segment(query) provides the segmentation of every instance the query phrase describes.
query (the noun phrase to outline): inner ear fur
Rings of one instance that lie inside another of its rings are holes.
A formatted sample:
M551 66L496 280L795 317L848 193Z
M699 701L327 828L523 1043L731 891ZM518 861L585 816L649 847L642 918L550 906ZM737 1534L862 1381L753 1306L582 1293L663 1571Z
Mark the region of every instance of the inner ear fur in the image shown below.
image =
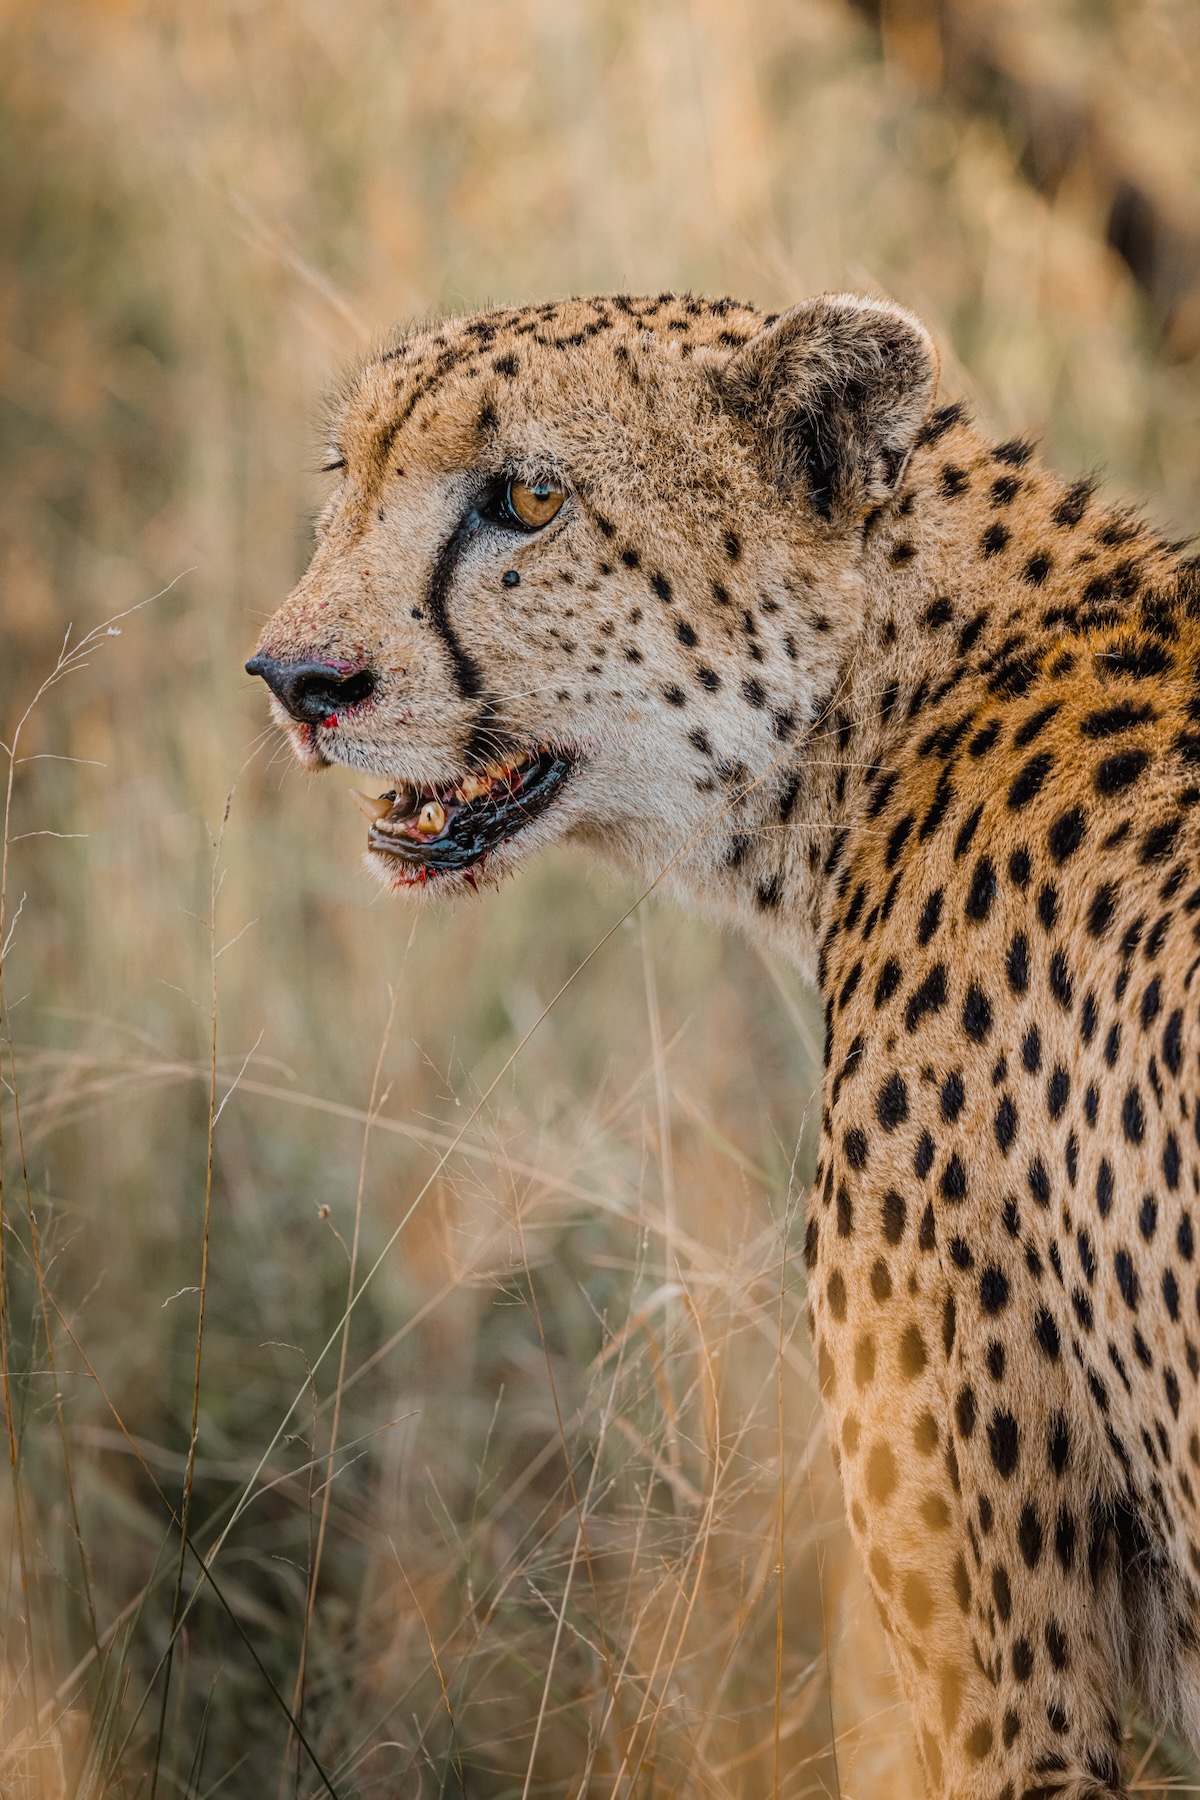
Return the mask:
M784 491L801 490L822 520L846 525L892 495L933 401L939 364L931 338L917 318L892 304L854 295L823 295L790 309L733 355L716 376L721 401L751 432L766 472Z

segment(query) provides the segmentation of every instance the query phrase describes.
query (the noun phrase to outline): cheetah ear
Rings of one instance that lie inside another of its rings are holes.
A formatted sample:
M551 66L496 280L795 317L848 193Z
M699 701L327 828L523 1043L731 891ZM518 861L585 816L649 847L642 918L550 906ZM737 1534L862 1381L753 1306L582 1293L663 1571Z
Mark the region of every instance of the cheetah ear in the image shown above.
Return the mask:
M849 294L819 296L788 310L735 353L718 374L717 383L723 404L753 432L766 471L785 492L799 487L816 513L829 523L849 525L892 495L930 408L937 382L938 358L929 334L913 315L889 303Z

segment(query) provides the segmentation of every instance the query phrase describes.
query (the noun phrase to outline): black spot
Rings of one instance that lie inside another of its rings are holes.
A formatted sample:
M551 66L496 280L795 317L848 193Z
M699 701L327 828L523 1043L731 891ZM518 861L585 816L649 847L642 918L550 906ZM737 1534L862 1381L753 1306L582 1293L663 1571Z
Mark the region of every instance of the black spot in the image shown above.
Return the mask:
M1010 534L1007 528L996 521L986 529L980 540L980 550L985 558L990 558L1002 552L1009 542Z
M696 631L686 620L678 619L676 623L676 634L680 642L686 647L694 647L698 640Z
M953 607L951 601L944 597L938 597L926 609L924 615L924 622L928 628L936 629L950 621L953 616Z
M1011 1618L1012 1608L1011 1589L1007 1571L1001 1566L997 1566L992 1575L992 1592L997 1614L1002 1623L1008 1623Z
M1050 959L1049 982L1052 995L1063 1010L1070 1011L1073 1004L1073 985L1065 954L1061 951L1055 951Z
M662 573L654 573L650 579L651 587L657 596L665 603L669 603L672 598L672 591L670 581Z
M1058 908L1058 896L1056 886L1046 882L1040 890L1037 901L1037 909L1040 922L1047 931L1052 930L1057 918Z
M519 361L515 354L506 353L493 361L493 370L502 376L510 379L516 376L519 370Z
M1122 1129L1127 1140L1136 1145L1143 1141L1145 1133L1145 1117L1143 1104L1139 1090L1131 1085L1126 1092L1122 1106Z
M997 892L997 880L995 867L990 857L985 855L978 860L974 869L965 908L967 917L975 922L980 923L986 920Z
M966 412L962 402L956 402L936 410L921 429L916 440L917 444L924 446L936 442L955 425L963 422Z
M1119 1290L1127 1306L1132 1310L1136 1310L1139 1300L1140 1284L1129 1253L1123 1249L1119 1249L1114 1256L1114 1267Z
M1161 981L1156 977L1149 983L1142 996L1139 1009L1140 1024L1143 1030L1147 1029L1161 1009Z
M1166 820L1147 831L1143 838L1139 854L1139 861L1145 865L1164 860L1172 852L1182 824L1182 818L1175 817Z
M925 901L918 921L917 932L917 941L922 946L927 944L936 931L941 920L943 900L943 889L937 888L930 893Z
M947 1001L946 966L939 962L930 969L907 1003L905 1015L906 1029L911 1033L915 1031L925 1015L937 1013L944 1007Z
M922 841L926 841L939 827L954 796L954 788L948 771L944 771L939 779L932 801L920 825L919 836Z
M846 1160L850 1167L861 1170L867 1166L867 1134L856 1126L846 1132L846 1138L842 1139L842 1147L846 1153Z
M1135 679L1152 680L1164 675L1172 665L1172 659L1159 645L1130 636L1113 640L1105 652L1098 656L1097 665L1100 673L1106 677L1125 675Z
M982 989L972 982L968 988L962 1012L962 1026L974 1042L984 1042L992 1027L992 1011L989 999Z
M1135 705L1129 702L1124 702L1090 713L1082 720L1080 728L1085 736L1098 739L1117 735L1154 719L1154 709L1148 704Z
M1002 1311L1007 1304L1010 1290L1007 1277L997 1265L990 1265L984 1269L980 1278L980 1302L985 1313L994 1314Z
M1114 883L1106 883L1097 889L1090 904L1087 922L1087 928L1090 935L1098 939L1103 937L1110 928L1115 914L1116 898L1116 888Z
M1090 502L1094 484L1086 480L1081 480L1072 485L1066 492L1054 509L1051 516L1055 525L1064 528L1073 528L1079 524Z
M963 1440L969 1440L973 1434L977 1418L977 1408L973 1389L968 1385L960 1389L955 1404L955 1416L958 1433Z
M1013 938L1009 947L1006 962L1006 969L1009 985L1014 994L1022 994L1028 991L1029 983L1029 954L1028 941L1024 933L1017 932Z
M892 1245L898 1244L903 1237L906 1225L906 1205L902 1196L894 1190L889 1190L884 1196L882 1204L882 1227L885 1238Z
M1016 810L1023 807L1037 796L1050 773L1054 760L1051 754L1043 751L1030 758L1014 779L1009 789L1008 802L1010 809Z
M1003 1154L1007 1155L1016 1133L1018 1119L1016 1106L1011 1097L1006 1094L1000 1100L994 1120L994 1132L997 1143Z
M1060 710L1060 704L1056 702L1047 705L1030 715L1014 733L1013 742L1015 748L1024 748L1035 739Z
M965 1169L959 1157L956 1153L951 1155L940 1179L939 1188L942 1197L951 1202L957 1203L965 1198L967 1186Z
M1010 439L995 445L991 451L992 460L1014 467L1023 466L1033 455L1033 446L1031 442L1021 439Z
M1045 1307L1039 1307L1034 1324L1034 1337L1044 1354L1052 1361L1057 1360L1060 1354L1060 1337L1056 1323Z
M901 966L894 958L889 958L884 964L878 977L874 994L874 1006L878 1010L890 1000L898 988L902 974Z
M916 821L912 814L906 814L894 826L889 836L885 856L886 866L890 869L894 867L903 852L904 847Z
M998 1473L1005 1479L1010 1478L1018 1464L1019 1438L1017 1423L1012 1414L1005 1411L997 1411L993 1415L988 1427L988 1441L991 1460Z
M940 1096L940 1110L943 1120L948 1123L957 1118L962 1109L965 1099L965 1093L961 1074L957 1071L953 1071L946 1078L942 1085Z
M1052 566L1051 558L1044 552L1037 552L1028 559L1023 570L1023 578L1026 583L1035 587L1041 587L1045 582Z
M895 1129L908 1117L908 1097L906 1084L901 1074L893 1073L880 1090L876 1099L876 1113L881 1125L889 1132Z
M1090 1235L1086 1231L1082 1230L1077 1233L1077 1249L1082 1269L1089 1286L1094 1284L1096 1272L1096 1262L1094 1249Z
M1047 1084L1047 1108L1052 1119L1057 1120L1065 1110L1070 1090L1070 1078L1066 1069L1059 1064L1054 1070Z
M1048 844L1052 856L1059 864L1068 859L1082 844L1086 831L1086 814L1082 808L1074 807L1060 815L1051 826L1048 833Z
M953 464L946 464L939 473L939 486L944 498L957 498L969 485L968 476L962 468Z
M956 835L953 850L955 860L959 860L967 851L972 841L983 814L983 805L979 804L963 823Z
M1098 1006L1093 992L1089 990L1084 998L1080 1018L1080 1034L1084 1045L1090 1045L1093 1040L1099 1020Z
M1123 794L1124 788L1133 786L1150 760L1147 751L1120 751L1114 756L1106 756L1096 765L1096 793L1108 795Z
M1030 879L1031 865L1028 851L1023 847L1019 847L1010 854L1008 869L1009 878L1015 886L1023 889Z

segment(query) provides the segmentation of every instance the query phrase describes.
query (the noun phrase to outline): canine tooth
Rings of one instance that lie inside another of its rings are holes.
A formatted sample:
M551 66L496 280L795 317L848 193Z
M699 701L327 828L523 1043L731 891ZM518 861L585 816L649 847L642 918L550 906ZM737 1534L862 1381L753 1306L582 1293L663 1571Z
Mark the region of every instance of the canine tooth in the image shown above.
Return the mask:
M438 835L444 829L447 817L446 809L437 799L425 803L421 808L417 821L417 829L424 835Z
M391 811L395 799L394 795L374 797L366 794L359 790L351 788L348 793L362 815L374 824Z
M460 784L458 792L464 802L469 803L485 794L489 791L489 783L473 773L467 775Z

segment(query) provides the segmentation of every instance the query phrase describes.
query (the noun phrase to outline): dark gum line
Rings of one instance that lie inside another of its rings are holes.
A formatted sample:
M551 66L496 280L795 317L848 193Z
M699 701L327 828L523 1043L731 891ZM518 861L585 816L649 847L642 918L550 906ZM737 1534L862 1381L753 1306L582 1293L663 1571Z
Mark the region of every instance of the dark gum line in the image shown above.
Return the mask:
M566 757L555 756L527 780L520 790L499 803L490 795L457 807L440 836L426 840L387 836L372 826L367 834L370 849L413 867L447 871L467 869L502 843L508 841L536 817L560 789L572 766Z

